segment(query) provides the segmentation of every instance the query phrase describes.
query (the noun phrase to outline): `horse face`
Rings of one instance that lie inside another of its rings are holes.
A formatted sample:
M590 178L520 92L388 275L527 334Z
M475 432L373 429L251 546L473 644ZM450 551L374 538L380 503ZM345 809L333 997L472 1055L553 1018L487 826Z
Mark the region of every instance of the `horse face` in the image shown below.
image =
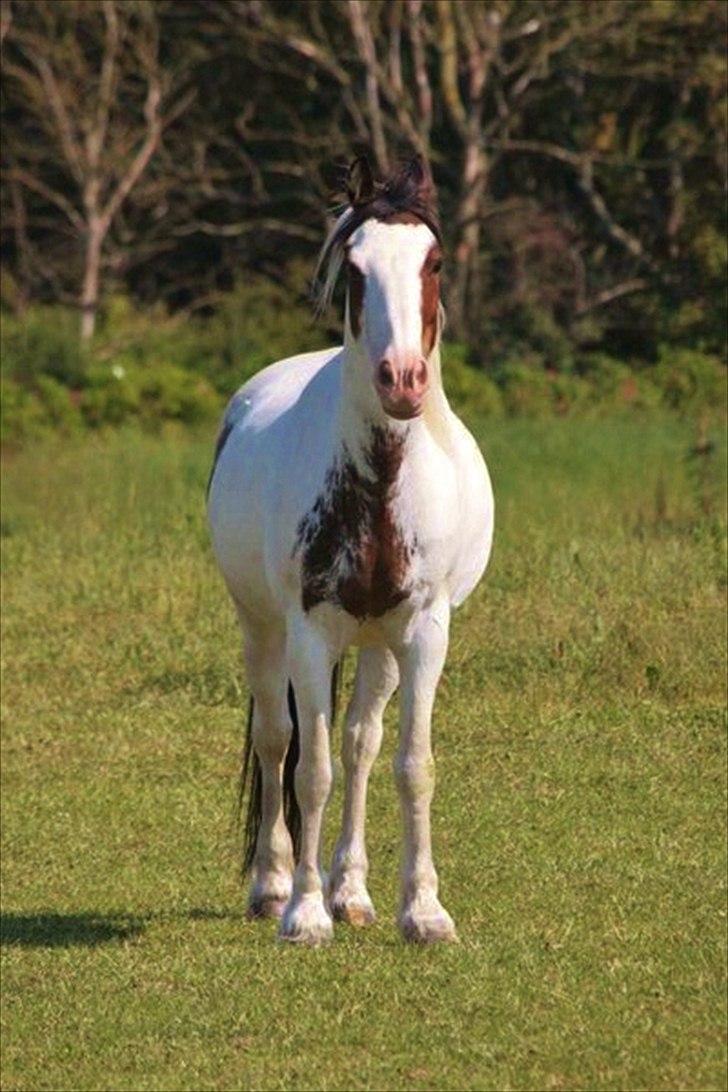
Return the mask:
M349 335L358 344L370 370L371 379L383 409L389 416L405 420L418 416L422 411L429 385L429 358L437 341L441 255L440 247L429 227L410 214L399 214L384 220L367 220L352 235L347 251L348 290L347 315Z

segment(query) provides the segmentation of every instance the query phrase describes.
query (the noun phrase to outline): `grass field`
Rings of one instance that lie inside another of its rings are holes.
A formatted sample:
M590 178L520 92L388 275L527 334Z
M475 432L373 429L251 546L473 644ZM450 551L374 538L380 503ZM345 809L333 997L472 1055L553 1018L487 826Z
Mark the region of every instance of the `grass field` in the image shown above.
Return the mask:
M725 1087L725 445L717 425L714 450L694 455L695 427L671 418L636 420L474 423L491 468L497 500L497 540L488 576L457 616L434 722L438 778L433 827L443 900L459 924L460 945L422 950L404 947L394 927L400 828L391 772L395 718L389 713L384 753L373 773L370 809L371 886L380 921L365 933L338 927L333 945L313 952L276 944L274 925L246 923L229 825L246 702L233 616L210 558L202 505L211 439L122 434L13 455L6 460L4 488L2 1089L721 1089ZM327 823L327 853L333 842L339 788Z

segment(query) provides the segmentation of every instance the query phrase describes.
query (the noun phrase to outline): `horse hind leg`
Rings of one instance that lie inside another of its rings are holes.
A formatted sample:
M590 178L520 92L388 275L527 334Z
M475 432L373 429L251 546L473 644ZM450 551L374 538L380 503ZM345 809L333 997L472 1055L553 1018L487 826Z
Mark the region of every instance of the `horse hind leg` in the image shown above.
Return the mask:
M332 780L329 743L331 716L331 679L334 662L331 650L321 633L299 612L288 620L287 660L295 698L299 730L300 755L295 772L295 795L300 811L300 851L293 880L293 891L281 922L279 936L281 940L314 946L328 941L333 936L333 924L324 900L323 879L320 867L320 846L323 818Z
M366 886L368 863L365 845L365 818L367 785L370 772L381 745L383 730L382 719L385 707L397 686L399 676L396 660L386 648L365 648L360 651L353 695L346 714L343 737L342 758L345 775L345 790L342 831L334 852L329 887L329 904L334 918L356 926L362 926L375 921L375 911Z
M252 713L249 744L252 748L252 783L250 791L247 829L249 844L244 861L251 866L252 881L248 902L248 916L252 918L281 917L291 892L294 857L291 837L285 822L282 785L284 764L291 737L287 697L288 682L285 666L285 636L282 632L254 633L243 621L245 659L252 698Z

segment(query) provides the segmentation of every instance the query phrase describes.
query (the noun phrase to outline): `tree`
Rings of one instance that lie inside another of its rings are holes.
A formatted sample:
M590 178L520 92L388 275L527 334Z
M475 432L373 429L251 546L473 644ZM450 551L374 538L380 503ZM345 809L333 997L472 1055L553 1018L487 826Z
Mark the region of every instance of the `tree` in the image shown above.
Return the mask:
M94 332L104 270L118 261L123 251L140 242L117 229L128 200L148 172L168 130L191 104L196 90L184 87L162 60L156 7L146 2L110 0L67 0L62 5L49 0L24 1L13 6L13 20L6 36L2 66L5 94L17 124L9 125L3 152L3 176L9 190L19 263L27 277L49 282L59 298L76 297L81 310L81 337L88 340ZM59 260L59 252L66 252L66 261Z
M608 342L622 353L649 356L662 338L685 337L718 349L724 342L726 146L726 35L728 7L723 0L293 0L90 0L86 4L20 0L3 8L4 63L3 258L32 293L82 296L87 334L98 299L100 276L111 272L142 298L166 297L175 306L206 306L245 270L282 280L301 258L310 266L331 212L336 210L344 167L354 154L369 153L381 174L414 150L430 157L438 185L450 260L445 270L449 330L484 360L517 344L576 346Z

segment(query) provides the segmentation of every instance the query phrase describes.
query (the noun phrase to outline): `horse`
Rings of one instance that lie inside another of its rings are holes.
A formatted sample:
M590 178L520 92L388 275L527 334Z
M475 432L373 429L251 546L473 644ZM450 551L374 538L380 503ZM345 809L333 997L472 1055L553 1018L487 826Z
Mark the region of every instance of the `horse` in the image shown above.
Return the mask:
M320 306L327 306L342 266L347 278L343 346L298 355L263 368L235 393L222 419L209 486L208 511L214 553L239 619L252 702L242 779L249 784L245 862L252 872L248 917L280 917L279 938L315 946L332 938L334 920L362 927L376 918L366 882L365 812L368 777L382 742L384 708L399 686L399 739L394 766L404 830L398 927L406 940L419 943L457 940L454 922L441 903L431 849L430 808L434 785L431 722L435 694L446 657L450 614L474 589L488 564L493 530L493 497L488 471L474 439L449 406L441 381L440 344L444 315L440 300L442 244L433 179L426 161L417 156L378 181L364 156L350 165L346 185L348 201L324 243L319 262ZM343 727L342 761L345 778L343 822L327 881L319 863L322 821L332 782L330 741L335 673L345 649L357 648L355 680Z

